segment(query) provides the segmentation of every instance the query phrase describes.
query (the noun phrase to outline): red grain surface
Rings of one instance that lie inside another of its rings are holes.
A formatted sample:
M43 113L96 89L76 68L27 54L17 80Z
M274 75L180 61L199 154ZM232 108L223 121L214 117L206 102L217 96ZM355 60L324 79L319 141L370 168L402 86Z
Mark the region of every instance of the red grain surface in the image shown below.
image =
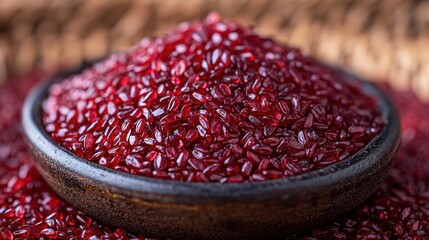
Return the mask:
M249 182L280 178L296 175L325 167L342 160L356 152L378 134L383 124L376 102L361 92L359 87L346 82L347 77L321 64L297 50L258 36L250 29L242 27L230 21L221 22L218 15L212 14L204 22L182 23L168 35L154 39L144 39L127 52L111 56L80 74L72 76L53 86L43 106L43 121L46 129L54 141L77 155L106 167L129 173L156 178L193 182Z

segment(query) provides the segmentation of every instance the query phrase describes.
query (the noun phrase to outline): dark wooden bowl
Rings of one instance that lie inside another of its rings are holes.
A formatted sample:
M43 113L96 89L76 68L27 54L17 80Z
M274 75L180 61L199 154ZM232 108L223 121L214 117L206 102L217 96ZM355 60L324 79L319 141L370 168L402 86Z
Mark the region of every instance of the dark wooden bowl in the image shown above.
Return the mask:
M364 91L373 96L379 101L386 124L379 135L361 150L349 158L320 170L288 178L255 183L224 184L214 183L188 183L155 179L128 174L112 170L78 157L54 143L45 132L41 122L41 104L51 84L71 74L79 73L85 66L78 70L58 75L36 89L28 98L23 108L23 129L36 167L51 187L62 197L76 207L84 211L106 225L116 227L124 227L130 231L148 236L200 239L270 239L305 230L328 222L337 216L351 210L373 193L392 165L400 141L400 127L398 115L393 105L379 89L366 81L362 81Z

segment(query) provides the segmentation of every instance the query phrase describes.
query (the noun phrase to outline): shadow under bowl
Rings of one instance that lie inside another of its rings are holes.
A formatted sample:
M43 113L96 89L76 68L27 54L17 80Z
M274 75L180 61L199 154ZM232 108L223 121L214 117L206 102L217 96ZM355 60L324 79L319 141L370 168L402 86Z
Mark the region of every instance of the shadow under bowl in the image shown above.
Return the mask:
M50 86L54 83L66 77L81 72L88 64L74 71L60 74L35 89L27 99L23 108L23 129L35 166L49 185L65 200L108 226L125 228L133 233L142 233L146 236L204 239L271 239L312 228L328 222L354 208L374 192L392 165L400 141L400 127L398 114L389 99L375 86L354 76L350 77L361 83L364 92L376 98L381 108L383 117L386 123L381 132L362 149L347 159L322 169L296 176L263 182L222 184L218 183L189 183L156 179L128 174L112 170L78 157L52 141L45 131L41 121L41 105Z

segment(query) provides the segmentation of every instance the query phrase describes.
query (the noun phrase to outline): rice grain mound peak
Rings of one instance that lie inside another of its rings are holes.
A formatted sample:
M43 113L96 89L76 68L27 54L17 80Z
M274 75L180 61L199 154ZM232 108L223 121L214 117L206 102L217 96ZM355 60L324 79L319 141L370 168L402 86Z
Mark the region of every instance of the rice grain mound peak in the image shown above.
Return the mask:
M47 132L55 142L82 158L119 171L155 178L192 182L214 182L229 183L262 181L297 175L323 168L347 158L359 150L380 132L384 124L377 101L361 91L359 84L349 81L349 77L302 54L299 50L259 36L252 29L243 27L231 21L221 21L219 15L212 13L203 22L181 23L167 35L152 39L144 39L128 51L112 55L79 73L54 84L43 104L43 123Z

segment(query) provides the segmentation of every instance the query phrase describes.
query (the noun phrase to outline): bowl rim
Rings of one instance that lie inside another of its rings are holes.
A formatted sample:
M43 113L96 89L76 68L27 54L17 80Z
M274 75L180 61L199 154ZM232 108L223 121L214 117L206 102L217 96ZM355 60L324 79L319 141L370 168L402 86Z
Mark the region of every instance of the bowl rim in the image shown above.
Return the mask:
M400 138L400 125L398 113L391 101L375 84L363 80L355 75L333 67L339 72L347 75L350 80L360 83L363 92L373 97L378 101L385 124L380 133L356 153L341 161L321 169L295 176L258 182L232 183L220 183L214 182L206 183L156 179L150 177L140 176L111 169L79 157L55 143L45 131L40 117L41 105L51 85L67 77L81 72L98 61L83 63L79 68L69 71L59 73L38 84L31 92L26 99L22 109L22 124L23 132L27 142L52 160L59 166L93 182L108 191L132 198L143 198L147 200L159 200L175 202L179 199L184 203L200 201L200 202L223 203L227 201L262 201L274 198L286 199L301 194L311 192L317 192L323 189L333 187L339 182L348 182L351 176L363 175L370 168L376 166L377 162L387 158L398 149Z

